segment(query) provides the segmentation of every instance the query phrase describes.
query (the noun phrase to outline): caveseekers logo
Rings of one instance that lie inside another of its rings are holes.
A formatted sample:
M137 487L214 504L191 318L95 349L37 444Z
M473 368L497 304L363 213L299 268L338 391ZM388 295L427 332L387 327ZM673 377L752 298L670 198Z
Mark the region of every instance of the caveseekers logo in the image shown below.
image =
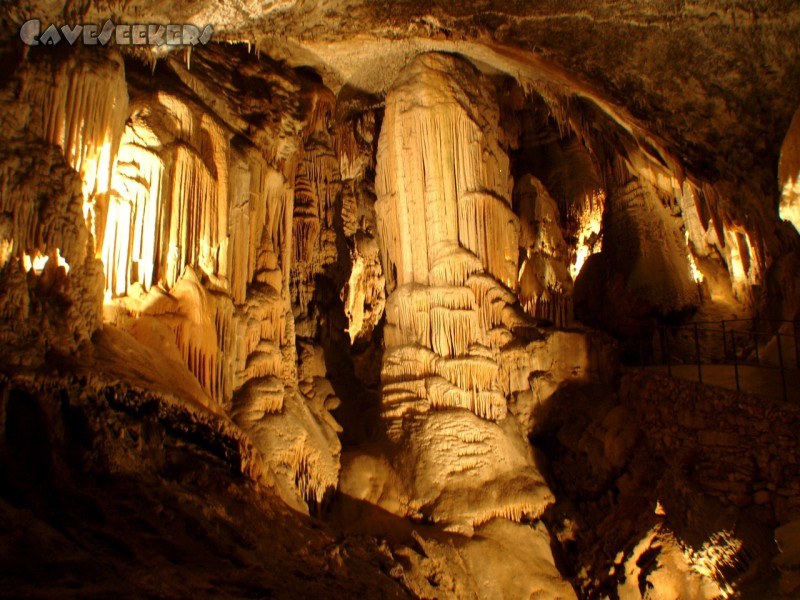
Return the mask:
M41 20L35 19L24 23L20 29L20 38L27 46L54 46L63 42L73 45L80 40L83 45L107 45L113 38L115 45L126 46L193 46L207 44L214 32L212 25L207 25L202 29L190 24L169 24L165 25L147 24L124 24L116 25L109 19L101 28L96 24L63 25L59 28L52 24L42 31Z

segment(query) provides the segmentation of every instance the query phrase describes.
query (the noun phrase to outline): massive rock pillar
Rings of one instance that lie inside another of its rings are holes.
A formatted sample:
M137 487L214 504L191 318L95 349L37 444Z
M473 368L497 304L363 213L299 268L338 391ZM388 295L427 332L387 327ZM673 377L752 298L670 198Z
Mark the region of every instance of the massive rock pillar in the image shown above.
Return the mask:
M571 597L572 591L554 568L546 528L517 523L536 520L553 499L536 466L522 426L508 406L518 393L530 393L535 350L547 345L521 310L516 297L520 224L512 209L509 158L501 144L499 109L490 83L465 61L450 55L420 55L401 74L386 99L386 109L378 146L376 176L378 232L387 292L381 411L389 444L385 457L354 459L343 476L343 491L402 515L442 525L445 529L471 536L476 529L481 538L463 538L442 552L447 564L466 564L481 597ZM502 555L502 528L518 538L518 548L524 555L543 557L535 569L511 577L497 576L489 557ZM474 551L485 557L478 563L469 562Z
M501 358L504 347L514 338L513 330L526 322L514 305L517 274L519 224L511 208L511 182L508 156L500 145L498 133L499 109L489 87L470 64L449 55L422 55L402 72L386 101L386 111L378 149L376 183L380 246L390 294L386 306L385 353L382 374L382 412L391 440L404 450L394 465L407 484L409 514L445 523L453 529L468 530L498 515L513 518L537 517L549 501L550 493L534 468L529 449L507 409L510 373Z

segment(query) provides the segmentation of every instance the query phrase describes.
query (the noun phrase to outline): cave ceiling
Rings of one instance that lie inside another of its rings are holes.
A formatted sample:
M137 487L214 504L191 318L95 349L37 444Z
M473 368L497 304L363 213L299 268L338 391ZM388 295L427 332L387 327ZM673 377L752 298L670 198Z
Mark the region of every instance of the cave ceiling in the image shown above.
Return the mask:
M776 170L780 146L800 97L800 45L791 42L800 35L800 9L794 1L703 2L663 1L565 2L553 0L536 2L512 1L449 2L404 0L395 2L310 0L263 2L162 2L135 0L122 3L104 2L78 3L32 2L12 8L6 18L16 25L28 18L90 22L110 17L120 22L174 22L209 23L215 27L215 40L246 42L258 50L296 66L308 66L320 72L326 84L337 92L374 94L380 100L401 68L419 53L434 50L463 54L485 71L505 72L524 83L546 80L576 96L590 98L639 137L646 131L649 144L678 158L694 176L711 182L724 180L776 199Z

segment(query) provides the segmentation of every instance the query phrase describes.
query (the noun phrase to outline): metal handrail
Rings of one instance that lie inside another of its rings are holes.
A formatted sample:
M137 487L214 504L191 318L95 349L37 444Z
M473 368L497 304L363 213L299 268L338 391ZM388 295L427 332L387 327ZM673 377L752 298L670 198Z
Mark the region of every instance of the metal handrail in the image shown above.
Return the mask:
M741 390L740 377L740 365L754 363L748 354L755 359L755 365L761 368L772 368L780 370L782 391L784 402L788 399L786 371L792 368L786 365L783 345L787 337L793 339L796 367L800 371L800 320L754 318L745 319L731 319L716 321L698 321L693 323L680 325L659 325L650 329L651 343L648 354L655 360L656 349L661 358L660 364L666 363L668 374L672 377L673 353L669 337L675 338L682 331L688 331L694 343L693 363L697 365L699 383L703 383L703 365L733 365L737 391ZM759 349L759 340L776 340L778 365L764 364ZM713 357L720 356L720 353L715 351L719 346L712 347L710 360L708 351L704 357L701 348L708 345L708 340L703 339L701 344L701 334L721 335L717 342L721 340L721 360ZM639 360L641 367L646 365L645 353L644 332L640 326L639 333ZM773 330L758 330L758 323L780 324ZM748 330L731 326L743 322L752 323L752 328ZM781 332L781 324L792 323L792 332ZM654 337L658 333L658 348L656 348ZM702 325L715 325L717 328L699 327ZM687 361L682 364L693 364Z

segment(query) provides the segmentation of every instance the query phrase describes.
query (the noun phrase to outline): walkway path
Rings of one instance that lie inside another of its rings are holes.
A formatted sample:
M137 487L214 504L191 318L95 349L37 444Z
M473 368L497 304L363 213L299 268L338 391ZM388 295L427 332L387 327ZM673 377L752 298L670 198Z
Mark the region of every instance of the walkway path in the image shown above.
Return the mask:
M781 371L776 368L739 365L739 382L740 390L768 399L780 401L784 399ZM705 384L736 390L736 377L733 365L715 365L703 364L702 369L702 379ZM795 403L800 403L800 372L796 369L786 369L784 373L786 380L786 400ZM698 370L697 365L671 365L672 377L693 381L698 381ZM669 370L666 365L644 367L646 371L667 375Z

